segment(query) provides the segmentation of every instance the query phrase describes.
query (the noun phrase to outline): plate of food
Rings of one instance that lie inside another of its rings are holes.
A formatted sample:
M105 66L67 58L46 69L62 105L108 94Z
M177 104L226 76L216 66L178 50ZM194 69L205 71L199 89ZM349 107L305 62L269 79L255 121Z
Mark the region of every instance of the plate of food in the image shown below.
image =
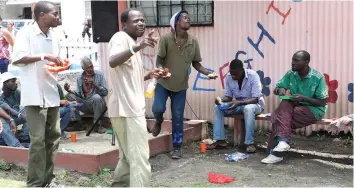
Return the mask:
M66 70L68 70L70 68L70 64L69 60L65 59L63 61L63 65L61 66L59 66L52 62L47 63L45 66L46 69L50 72L60 72Z

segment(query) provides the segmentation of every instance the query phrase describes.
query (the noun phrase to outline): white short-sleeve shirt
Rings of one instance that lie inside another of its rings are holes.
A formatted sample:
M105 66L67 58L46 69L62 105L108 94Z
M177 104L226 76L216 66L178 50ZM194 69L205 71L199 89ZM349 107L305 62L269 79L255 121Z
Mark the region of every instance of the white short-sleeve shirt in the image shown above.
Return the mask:
M109 90L108 99L108 117L134 117L145 116L145 107L144 84L144 73L142 61L140 52L138 52L133 55L124 63L114 68L109 68L108 75L108 86ZM126 50L137 43L129 35L122 31L114 34L109 43L108 50L109 48L109 57Z
M49 73L43 66L49 62L46 60L45 60L25 65L23 64L17 64L20 70L21 90L21 106L39 106L45 108L59 106L60 102L59 94L57 88L57 73ZM51 28L46 35L41 31L36 21L22 28L17 34L12 57L14 63L24 57L32 55L37 56L43 54L51 54L55 56L59 56L60 45L59 40Z

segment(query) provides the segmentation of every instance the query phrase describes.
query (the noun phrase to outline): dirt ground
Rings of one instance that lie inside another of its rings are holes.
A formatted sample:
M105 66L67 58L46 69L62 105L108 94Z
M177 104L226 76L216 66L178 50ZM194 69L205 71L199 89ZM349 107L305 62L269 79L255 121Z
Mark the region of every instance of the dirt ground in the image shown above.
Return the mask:
M275 165L265 165L259 162L265 157L265 152L261 150L255 154L250 155L248 159L238 162L229 162L225 160L225 154L240 151L236 148L231 148L222 150L208 151L204 154L199 153L199 142L186 144L183 149L184 157L180 160L171 160L168 153L159 155L151 158L152 172L152 177L151 186L158 187L208 187L223 186L228 187L257 186L295 187L314 186L353 187L353 174L352 161L343 165L343 164L330 165L315 161L316 157L304 157L300 155L288 155L283 162ZM324 137L320 135L309 138L294 136L292 140L292 146L293 148L340 154L353 154L352 141L343 139L333 141L333 138ZM58 181L67 186L84 186L88 187L105 186L109 186L111 171L108 169L103 169L98 175L88 175L72 171L58 169L55 171ZM0 186L7 185L13 187L21 187L25 185L26 171L25 167L12 166L12 169L8 171L0 170ZM228 184L215 185L208 182L208 172L221 173L235 178L235 181ZM262 144L266 139L266 135L257 135L255 139ZM0 164L0 169L4 168Z

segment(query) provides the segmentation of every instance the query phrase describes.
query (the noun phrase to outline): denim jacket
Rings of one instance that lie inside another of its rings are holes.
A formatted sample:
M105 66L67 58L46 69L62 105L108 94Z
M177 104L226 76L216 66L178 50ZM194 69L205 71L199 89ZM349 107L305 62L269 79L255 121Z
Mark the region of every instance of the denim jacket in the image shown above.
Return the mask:
M95 87L94 86L87 97L84 96L83 87L83 82L84 72L78 75L77 80L76 92L78 96L79 97L84 99L87 98L87 99L92 97L93 95L97 94L103 97L107 96L108 92L108 91L106 88L106 81L102 72L95 70L94 81L94 82L100 86L99 90Z

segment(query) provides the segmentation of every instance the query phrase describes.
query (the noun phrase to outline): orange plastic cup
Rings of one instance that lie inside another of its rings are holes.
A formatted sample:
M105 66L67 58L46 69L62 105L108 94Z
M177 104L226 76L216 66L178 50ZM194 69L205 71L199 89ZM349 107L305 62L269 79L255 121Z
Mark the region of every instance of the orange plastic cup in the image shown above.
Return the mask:
M76 133L71 133L71 140L72 142L76 142L76 135L77 137Z
M206 151L206 143L204 142L203 141L200 145L200 151L201 153L205 153Z

